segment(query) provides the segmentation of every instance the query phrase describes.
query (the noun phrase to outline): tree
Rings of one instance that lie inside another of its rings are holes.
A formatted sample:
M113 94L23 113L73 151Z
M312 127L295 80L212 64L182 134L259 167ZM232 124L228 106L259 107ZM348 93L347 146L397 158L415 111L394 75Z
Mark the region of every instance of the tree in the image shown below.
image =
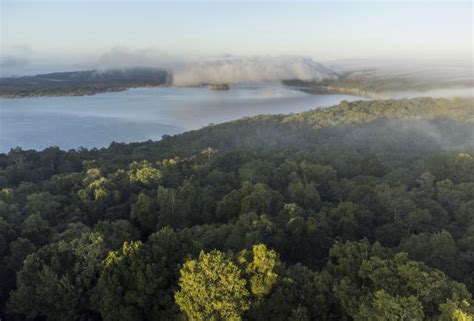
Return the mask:
M334 235L339 237L343 240L358 240L364 237L370 238L372 235L372 230L374 223L372 213L368 210L361 206L350 202L343 202L338 204L335 208L329 210L327 216L331 225L331 231Z
M143 185L144 186L158 186L162 176L162 174L160 170L153 167L150 163L146 161L139 162L141 163L136 162L132 162L129 167L128 176L130 182Z
M157 192L157 202L159 206L159 214L158 221L159 227L164 227L169 226L173 228L184 227L187 225L186 218L182 215L183 213L180 209L181 205L180 201L178 197L176 189L172 188L167 188L160 186Z
M256 212L257 214L261 214L265 213L270 215L275 214L281 202L281 195L277 192L270 189L266 184L260 183L253 185L249 182L245 182L242 187L243 197L241 200L241 213Z
M10 256L8 261L8 265L11 270L16 271L20 269L24 261L28 255L35 252L36 248L29 240L25 238L20 237L13 241L10 245Z
M321 199L319 194L315 187L311 184L307 183L303 183L300 178L296 178L289 183L288 188L288 193L290 197L290 200L296 203L304 208L310 208L308 209L319 210L321 203Z
M414 260L421 261L430 266L442 270L452 277L459 278L463 276L467 268L464 266L453 238L449 232L443 230L438 233L422 233L415 235L403 240L400 245L400 250L408 253L410 258Z
M156 208L154 203L154 199L149 196L145 192L141 192L138 196L137 201L133 205L131 211L131 218L135 219L139 222L142 229L148 232L155 230L158 223L158 212Z
M424 315L421 303L413 296L406 297L392 296L384 291L383 290L375 292L373 300L369 304L363 303L358 312L354 317L354 321L421 321L424 319Z
M175 293L175 301L190 320L241 320L243 312L249 309L250 305L249 297L249 293L246 287L246 280L242 278L240 269L230 260L226 258L224 253L217 251L213 251L206 253L202 251L199 256L199 260L190 260L185 263L180 271L180 277L179 282L180 290Z
M261 298L269 293L274 283L277 281L278 275L275 271L278 261L276 252L272 250L268 250L264 244L259 244L252 247L251 261L246 250L242 251L239 257L239 263L245 265L245 271L250 277L250 285L251 291L257 298Z
M422 263L409 260L406 253L395 254L376 243L372 246L366 241L357 242L337 243L330 249L330 261L324 269L331 274L334 279L334 294L345 313L350 317L361 320L365 319L370 315L379 315L381 320L387 320L387 316L394 313L405 317L398 320L406 320L438 317L441 305L449 299L456 299L457 302L465 300L469 302L473 299L464 285L451 280L442 272L428 267Z
M215 200L212 191L209 187L201 187L197 179L187 179L178 189L179 208L178 208L179 216L185 218L186 221L193 225L206 223L210 223L213 221L215 208Z
M333 320L337 319L335 315L331 315L331 307L335 306L331 299L332 286L331 277L326 273L316 273L300 263L287 267L280 267L278 278L272 286L271 291L265 296L260 298L253 303L249 311L246 312L246 319L253 320L276 320L280 321L293 320Z
M17 289L11 293L10 310L24 315L30 319L43 316L51 320L73 320L80 316L87 318L93 318L96 314L96 307L94 291L100 262L104 253L102 237L96 233L87 233L71 241L62 241L48 245L27 257L21 270L17 275Z
M26 238L30 240L33 244L38 245L45 245L49 241L51 233L51 229L47 221L42 218L39 214L33 214L28 216L22 225L22 229L21 236Z
M217 218L226 221L232 220L242 213L247 213L254 212L257 214L264 214L275 215L281 204L281 196L278 192L271 189L265 184L261 183L253 184L247 181L243 182L240 190L234 190L224 196L223 200L218 205L216 213Z
M441 314L439 318L440 321L473 321L474 317L474 308L471 303L466 300L459 301L448 299L446 303L441 304L440 307Z
M34 193L27 196L27 202L25 208L26 212L30 214L38 214L45 219L51 222L56 222L60 221L59 212L60 214L61 204L58 197L53 195L48 192L43 192L39 193Z
M94 227L94 231L101 233L103 237L105 245L108 249L117 250L121 248L124 242L128 241L128 242L136 240L140 238L140 231L133 225L129 221L125 220L117 220L113 221L101 221L97 223Z
M109 252L106 258L102 263L101 272L97 288L99 300L99 305L102 318L107 321L162 320L174 320L179 311L173 300L173 295L178 277L178 265L187 255L196 253L194 240L175 232L168 227L152 234L147 242L135 241L130 243L125 242L120 250Z

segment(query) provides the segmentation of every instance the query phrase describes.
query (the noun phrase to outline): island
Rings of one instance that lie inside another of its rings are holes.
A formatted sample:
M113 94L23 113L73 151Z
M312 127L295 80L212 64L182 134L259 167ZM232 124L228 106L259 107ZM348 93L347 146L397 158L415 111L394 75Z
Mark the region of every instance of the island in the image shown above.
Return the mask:
M229 84L223 83L217 83L215 84L207 84L207 85L210 90L221 91L229 90L230 88Z

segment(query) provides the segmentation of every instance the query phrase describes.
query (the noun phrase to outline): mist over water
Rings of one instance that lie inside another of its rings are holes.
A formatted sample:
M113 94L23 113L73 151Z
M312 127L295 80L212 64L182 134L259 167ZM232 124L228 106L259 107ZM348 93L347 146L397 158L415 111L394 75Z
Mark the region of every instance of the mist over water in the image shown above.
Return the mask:
M231 55L190 59L183 56L165 56L152 51L139 52L116 49L104 55L87 69L97 69L98 73L112 69L126 70L137 67L164 68L172 74L174 87L133 89L126 92L101 94L93 96L75 97L45 97L0 100L0 152L6 152L11 148L18 146L27 149L41 149L54 145L66 149L84 147L106 147L113 141L122 142L133 142L151 139L157 140L166 134L171 135L194 129L198 129L211 123L218 123L259 114L285 114L338 104L342 100L354 100L363 98L344 95L314 95L283 86L279 82L284 79L319 80L338 77L346 72L353 72L369 79L395 79L415 85L429 83L440 88L422 91L409 89L385 93L381 98L446 97L459 97L474 96L472 85L472 63L429 63L390 61L367 62L363 61L336 61L322 64L310 58L298 56L235 56ZM205 83L227 83L232 86L230 91L212 91L202 87L187 87ZM460 83L472 86L460 88Z
M10 99L0 100L0 152L8 152L11 148L19 146L25 149L43 149L50 146L58 146L64 149L78 148L82 146L87 148L108 146L112 141L121 142L129 142L142 141L150 139L157 140L166 134L175 134L189 130L198 129L211 123L218 123L259 114L284 114L303 111L315 108L334 105L343 100L357 100L362 98L345 95L312 95L276 84L258 85L235 85L228 91L212 91L204 87L143 88L130 90L125 92L99 94L94 96L70 97L49 97Z
M467 88L446 88L434 89L423 91L417 91L413 90L411 91L407 91L395 92L390 94L390 98L398 99L403 98L429 97L436 98L441 98L446 97L444 98L463 97L474 97L474 87L469 87Z
M178 66L173 71L173 75L174 83L178 85L189 85L205 83L240 83L270 81L278 81L286 79L315 80L319 80L336 77L337 73L322 64L316 62L310 58L289 56L281 56L279 57L229 57L204 61L192 62Z

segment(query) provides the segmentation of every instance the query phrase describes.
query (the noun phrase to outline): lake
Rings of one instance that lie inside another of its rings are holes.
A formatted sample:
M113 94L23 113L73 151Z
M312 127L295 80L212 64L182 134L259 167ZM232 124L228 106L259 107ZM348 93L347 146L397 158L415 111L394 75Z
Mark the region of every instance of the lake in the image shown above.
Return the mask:
M0 99L0 152L6 152L15 147L40 150L50 146L58 146L63 149L105 147L113 141L120 142L132 142L150 140L159 140L165 134L171 135L194 129L198 129L211 123L218 123L259 114L285 114L334 105L343 100L353 101L363 98L346 95L320 95L308 94L298 90L275 84L276 85L246 85L234 86L228 91L214 91L200 87L140 88L122 92L106 93L91 96L69 97L48 97L5 99Z

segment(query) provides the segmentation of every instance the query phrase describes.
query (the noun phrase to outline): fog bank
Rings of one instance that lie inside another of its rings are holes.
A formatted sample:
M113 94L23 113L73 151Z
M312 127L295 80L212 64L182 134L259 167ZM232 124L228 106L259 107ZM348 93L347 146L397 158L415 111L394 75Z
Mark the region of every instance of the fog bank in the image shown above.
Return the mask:
M96 68L100 70L137 67L152 67L165 69L173 74L174 84L179 85L199 85L205 83L228 83L232 84L253 82L272 81L295 78L303 80L319 80L337 76L336 72L330 68L307 57L297 56L241 56L227 55L204 57L187 57L183 55L171 54L153 49L135 51L124 48L115 48L99 57Z

